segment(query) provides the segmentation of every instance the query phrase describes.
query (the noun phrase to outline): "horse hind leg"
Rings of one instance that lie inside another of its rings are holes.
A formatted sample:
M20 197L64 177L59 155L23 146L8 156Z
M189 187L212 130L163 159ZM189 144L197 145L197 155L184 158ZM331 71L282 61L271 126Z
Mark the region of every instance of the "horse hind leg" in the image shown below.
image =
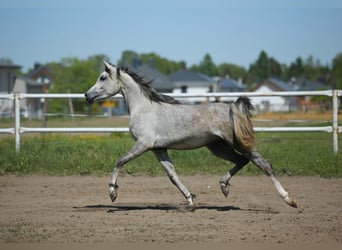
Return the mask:
M221 190L226 198L229 194L229 182L232 177L246 165L249 161L249 160L242 155L236 152L233 148L233 147L223 140L221 140L207 146L208 149L216 156L225 160L230 161L235 163L234 167L227 172L227 174L222 177L219 182Z
M297 204L296 200L290 197L288 193L283 187L279 181L276 177L273 169L270 163L265 159L256 151L252 151L252 152L246 154L246 158L247 157L258 167L268 176L269 176L272 182L280 196L288 205L297 208Z
M230 186L229 182L232 177L246 165L246 164L250 161L243 157L239 158L237 156L234 167L228 171L226 175L225 175L221 178L220 183L221 190L225 197L227 197L229 193L229 186Z
M188 206L191 210L194 206L193 201L194 195L190 193L188 189L183 185L179 179L172 162L166 150L153 150L154 153L156 157L164 168L167 173L168 176L171 181L180 191L186 199L188 203Z

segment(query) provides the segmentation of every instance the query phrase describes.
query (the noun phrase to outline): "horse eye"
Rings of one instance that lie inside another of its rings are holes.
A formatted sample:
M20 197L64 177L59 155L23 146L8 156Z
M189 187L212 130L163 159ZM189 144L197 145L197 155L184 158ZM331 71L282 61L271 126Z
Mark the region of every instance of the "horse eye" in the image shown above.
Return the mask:
M105 76L101 76L100 79L101 81L105 81L107 77Z

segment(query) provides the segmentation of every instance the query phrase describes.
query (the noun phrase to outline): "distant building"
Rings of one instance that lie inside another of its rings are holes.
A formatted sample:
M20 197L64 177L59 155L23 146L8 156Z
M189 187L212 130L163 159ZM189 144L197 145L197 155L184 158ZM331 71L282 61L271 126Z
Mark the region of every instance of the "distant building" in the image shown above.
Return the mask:
M47 92L49 88L53 81L53 75L48 65L35 64L34 68L25 76L18 76L17 73L21 66L6 62L5 64L0 62L0 94L17 93L43 93ZM40 117L42 112L42 105L43 99L36 99L25 99L21 100L20 105L21 113L26 117ZM14 112L14 103L12 100L8 100L0 99L0 116L13 116Z
M331 87L319 81L309 81L302 77L298 78L291 78L290 83L296 91L312 91L327 90L331 88ZM324 111L325 109L330 107L331 103L330 100L320 102L320 103L312 101L312 96L301 96L303 97L298 97L298 104L301 109L305 111L312 109Z
M246 85L243 84L241 79L237 81L233 79L226 77L224 78L217 78L218 84L219 87L218 92L226 92L230 93L237 92L245 92L246 90ZM232 102L236 100L238 98L236 97L222 97L218 99L220 100L218 101L227 102Z
M0 61L0 94L8 94L13 93L13 89L17 78L18 76L17 74L21 68L21 66L12 63L10 60L3 59L1 60ZM13 116L14 102L13 100L4 99L0 99L0 117L4 117Z
M264 96L262 97L251 97L252 102L257 112L270 112L274 111L279 112L286 112L301 109L305 111L309 109L322 109L330 103L318 103L312 101L312 96L302 96L298 97L290 96L289 97L283 96ZM257 85L252 91L265 93L277 91L310 91L325 90L330 88L322 82L314 81L309 81L303 78L292 78L289 82L285 82L276 78L268 78L268 79Z
M34 63L34 68L27 74L27 78L34 80L38 83L36 86L37 88L33 89L31 93L38 93L42 91L44 92L47 91L43 88L48 88L53 81L54 80L54 76L50 67L48 64L44 65L38 63ZM40 86L41 88L38 87Z
M294 90L299 91L312 91L321 90L325 90L329 89L329 86L321 82L317 81L310 81L302 77L298 78L294 78L294 77L290 79L289 84L293 86Z
M219 79L219 92L241 92L246 91L246 87L242 82L241 80L236 81L236 80L229 78L221 78L223 79Z
M297 109L297 98L290 96L262 96L258 97L252 97L250 98L254 107L257 112L287 112L292 111ZM268 78L268 79L259 84L251 90L254 92L267 93L278 91L295 91L294 86L290 84L275 78Z
M49 65L43 65L35 62L34 68L26 75L28 76L22 79L26 82L26 93L47 93L53 82L54 76L51 69ZM35 98L36 99L27 99L27 107L29 111L31 117L40 118L42 114L43 104L45 100L44 98L39 99Z
M199 94L217 92L219 89L219 84L217 80L206 75L188 70L181 70L176 72L169 75L168 78L173 82L174 86L173 93L177 94L186 93L195 94ZM195 103L199 103L205 101L203 98L186 98L185 102Z
M12 92L16 78L18 77L17 73L21 68L21 66L13 64L13 63L8 60L1 60L0 63L0 93L5 94L3 93L7 94L12 93Z

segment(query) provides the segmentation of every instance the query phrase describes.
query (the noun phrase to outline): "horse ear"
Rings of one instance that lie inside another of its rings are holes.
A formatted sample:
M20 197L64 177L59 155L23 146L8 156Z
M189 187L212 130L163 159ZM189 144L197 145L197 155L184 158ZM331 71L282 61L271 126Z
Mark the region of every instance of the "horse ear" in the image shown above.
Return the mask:
M105 61L104 60L105 70L106 72L110 74L111 74L111 73L113 70L113 66Z

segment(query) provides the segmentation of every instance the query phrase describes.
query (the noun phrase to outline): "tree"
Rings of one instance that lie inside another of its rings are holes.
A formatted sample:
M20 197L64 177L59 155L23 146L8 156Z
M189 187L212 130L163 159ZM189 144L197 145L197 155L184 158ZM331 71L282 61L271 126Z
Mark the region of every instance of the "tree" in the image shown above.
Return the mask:
M209 53L205 54L202 60L199 65L193 65L191 68L191 70L205 74L209 76L217 76L218 74L218 70L211 57Z
M87 60L88 61L92 62L91 64L93 65L93 69L98 72L104 69L104 61L110 62L108 61L110 61L109 57L103 54L96 54L98 55L89 56Z
M299 77L303 76L304 72L304 70L303 61L301 57L297 57L295 62L290 64L290 66L288 70L288 77Z
M155 53L147 53L143 54L140 54L140 58L143 64L149 64L163 74L167 75L182 69L186 69L186 63L183 61L178 62L170 60L167 59L162 57Z
M50 92L55 93L83 93L91 87L96 81L98 77L100 72L103 68L103 61L108 59L108 57L104 55L96 55L92 56L85 60L81 60L73 57L63 58L60 64L52 64L52 70L55 77L55 80L52 87L51 86ZM49 110L52 110L54 112L63 112L67 109L67 105L66 100L59 100L57 101L49 101ZM76 99L72 101L73 103L75 111L83 111L86 106L84 100ZM93 107L91 107L96 109L96 105Z
M281 78L282 74L282 67L280 63L275 59L272 57L270 57L269 60L269 72L270 76Z
M289 68L286 64L282 64L280 65L281 69L281 74L280 79L285 80L283 81L288 81L290 77L288 74L288 70Z
M139 59L139 57L138 53L135 52L130 50L125 50L127 51L123 51L120 59L118 60L117 65L121 65L119 66L126 65L131 65L134 61Z
M315 59L311 54L303 63L303 61L301 57L297 57L296 61L290 65L288 72L288 77L297 77L295 78L303 77L308 80L313 81L320 81L324 83L328 83L330 80L330 70L328 66L322 66L320 63L319 59Z
M169 60L158 55L158 54L151 52L152 53L147 53L139 54L133 51L127 50L123 52L121 57L118 61L118 65L129 65L138 66L135 64L149 64L154 68L155 68L160 72L166 75L172 73L181 69L185 69L187 64L183 61L178 62Z
M250 66L249 73L249 79L252 81L260 82L266 79L270 76L270 61L267 54L263 49L260 53L258 58L255 63L254 63Z
M307 79L311 80L315 80L317 73L317 68L315 64L314 58L311 54L306 60L304 64L304 77Z
M330 80L330 70L328 66L322 66L319 59L316 59L316 61L312 55L310 55L307 59L304 65L304 77L307 79L314 81L319 81L324 83L328 83Z
M234 79L241 79L244 81L246 80L248 75L247 70L243 67L234 64L228 63L221 63L217 68L218 72L218 76L223 77L227 77Z
M332 64L332 82L335 86L334 87L338 89L342 89L342 52L339 52L334 58Z
M13 64L13 62L10 58L0 57L0 64L11 65Z

